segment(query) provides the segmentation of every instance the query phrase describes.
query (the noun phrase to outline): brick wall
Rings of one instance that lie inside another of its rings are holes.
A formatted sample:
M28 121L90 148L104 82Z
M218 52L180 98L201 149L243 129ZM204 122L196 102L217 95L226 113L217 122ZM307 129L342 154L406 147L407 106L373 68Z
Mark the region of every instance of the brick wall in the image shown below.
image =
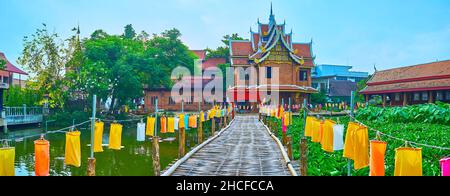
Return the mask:
M158 99L158 109L168 111L181 111L182 109L182 104L180 103L171 104L169 102L171 95L171 91L165 90L150 91L146 90L145 93L144 104L145 102L145 111L148 112L154 112L155 108L155 105L151 103L152 97L157 97ZM198 103L184 103L184 110L187 111L198 111ZM203 110L207 110L211 109L212 105L207 103L202 103L201 108Z

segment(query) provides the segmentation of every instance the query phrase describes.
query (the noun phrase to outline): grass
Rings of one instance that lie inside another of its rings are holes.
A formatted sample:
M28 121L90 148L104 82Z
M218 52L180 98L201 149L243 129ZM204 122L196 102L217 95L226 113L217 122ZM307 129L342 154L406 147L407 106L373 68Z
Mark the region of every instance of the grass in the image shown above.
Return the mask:
M375 121L365 121L361 122L368 126L395 137L401 138L410 141L426 144L444 147L450 147L450 126L446 125L426 123L388 123L381 121L373 120ZM311 142L308 138L308 174L314 176L347 176L347 159L342 157L342 151L337 151L333 153L329 153L322 150L320 144ZM439 160L450 155L450 151L441 150L424 147L422 147L423 176L440 176L440 171ZM406 142L392 139L382 136L382 140L388 143L385 160L386 170L386 175L391 177L394 173L395 161L395 149L404 146ZM303 127L304 121L303 116L295 116L293 125L288 128L287 135L292 137L294 142L293 147L294 159L298 161L300 157L299 146L301 137L303 134ZM369 168L364 168L360 170L352 170L351 173L356 176L369 176ZM345 125L345 129L350 120L349 117L341 117L340 122ZM376 135L375 131L369 130L369 140L375 139ZM274 118L270 118L271 121L277 121L279 126L281 121ZM281 138L281 127L278 127L279 135ZM417 146L411 145L414 147L421 147ZM337 120L335 117L333 120Z

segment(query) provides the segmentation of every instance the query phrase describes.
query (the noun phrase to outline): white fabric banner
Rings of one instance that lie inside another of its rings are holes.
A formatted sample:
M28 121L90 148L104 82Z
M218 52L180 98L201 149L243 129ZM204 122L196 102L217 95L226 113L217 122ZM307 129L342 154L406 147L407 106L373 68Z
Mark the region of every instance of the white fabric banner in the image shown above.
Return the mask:
M138 123L137 126L137 141L145 141L145 132L146 124L144 123Z
M174 119L174 130L179 130L179 119L180 118L176 117Z
M344 125L339 125L337 124L333 126L334 138L334 144L333 142L334 150L336 151L343 150L344 146Z

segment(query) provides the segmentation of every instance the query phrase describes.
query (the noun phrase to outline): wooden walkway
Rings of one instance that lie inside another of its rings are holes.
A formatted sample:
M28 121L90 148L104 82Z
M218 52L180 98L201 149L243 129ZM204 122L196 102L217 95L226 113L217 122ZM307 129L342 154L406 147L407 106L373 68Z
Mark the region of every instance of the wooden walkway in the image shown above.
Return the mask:
M287 176L291 175L287 166L286 162L283 158L281 151L274 139L271 137L262 123L258 121L258 116L248 116L237 116L230 126L220 136L213 140L194 154L188 159L176 168L171 176Z

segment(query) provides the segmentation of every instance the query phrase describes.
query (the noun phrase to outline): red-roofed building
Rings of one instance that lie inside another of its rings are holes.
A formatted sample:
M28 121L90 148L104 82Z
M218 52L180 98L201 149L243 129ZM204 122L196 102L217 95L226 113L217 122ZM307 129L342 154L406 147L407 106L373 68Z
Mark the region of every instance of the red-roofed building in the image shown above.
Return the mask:
M158 107L160 110L171 111L182 111L182 104L174 101L171 96L171 88L160 87L162 88L152 88L154 89L145 88L144 106L147 112L155 110L156 99L158 99ZM183 78L182 83L190 83L191 88L191 98L185 101L183 105L185 111L197 111L199 108L198 103L194 104L194 102L198 102L194 98L194 89L199 86L204 87L213 79L212 77L200 76L189 76ZM218 65L227 63L225 58L207 58L207 54L206 50L190 50L196 54L199 59L202 63L202 71L208 68L218 67ZM201 108L202 110L206 110L211 108L213 105L202 101ZM177 78L172 78L173 81L177 80Z
M6 62L5 66L5 70L0 70L0 78L1 88L6 89L4 88L8 88L14 84L13 82L14 80L13 78L14 74L24 75L28 75L29 74L25 72L20 69L14 65L8 60L3 52L0 52L0 59ZM21 84L20 84L21 86L23 85Z
M234 97L236 101L242 102L244 100L236 100L238 92L246 91L246 99L251 94L259 94L258 92L269 90L275 87L279 89L279 97L287 102L290 97L294 104L298 104L303 103L304 98L309 100L311 93L317 93L317 90L311 87L311 69L315 66L312 48L312 42L308 43L297 43L293 42L292 32L286 33L285 28L285 24L277 24L272 9L268 24L263 24L258 21L258 30L255 32L251 30L250 40L230 40L230 63L233 68L242 68L255 67L257 76L251 78L258 78L258 85L240 85L244 79L247 84L250 77L248 73L244 73L245 77L240 75L239 71L235 71L235 86L229 89L230 97ZM279 68L279 84L273 84L269 81L272 75L272 68ZM269 78L265 81L259 78ZM265 76L261 76L260 73L265 73ZM244 105L250 105L250 103L244 103Z
M449 102L450 104L450 60L442 61L429 63L398 68L375 72L371 79L367 83L367 87L360 92L365 95L367 101L376 95L381 95L383 102L383 106L397 106L415 104L432 103L436 101Z

